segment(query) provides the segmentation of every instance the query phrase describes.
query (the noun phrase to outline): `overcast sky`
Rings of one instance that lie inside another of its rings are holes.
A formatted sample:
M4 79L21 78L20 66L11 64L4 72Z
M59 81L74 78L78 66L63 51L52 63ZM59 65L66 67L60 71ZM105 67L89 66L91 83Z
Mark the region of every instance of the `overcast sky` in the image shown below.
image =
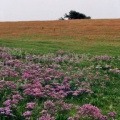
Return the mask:
M0 0L0 21L23 21L42 20L56 20L64 16L64 14L69 12L70 10L74 10L78 12L83 13L88 16L90 16L94 19L108 18L120 18L120 0Z

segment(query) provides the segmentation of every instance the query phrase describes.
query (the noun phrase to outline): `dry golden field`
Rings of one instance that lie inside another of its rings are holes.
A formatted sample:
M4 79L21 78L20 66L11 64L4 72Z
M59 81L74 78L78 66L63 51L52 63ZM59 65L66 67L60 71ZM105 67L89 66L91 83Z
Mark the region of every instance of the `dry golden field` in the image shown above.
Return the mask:
M100 37L107 37L110 39L120 37L120 19L115 19L117 20L75 20L57 21L42 21L36 22L38 21L32 22L1 22L0 25L0 37L7 36L12 36L14 37L22 35L40 34L52 37L55 36L71 36L80 37L82 36L90 38L94 38L99 36Z

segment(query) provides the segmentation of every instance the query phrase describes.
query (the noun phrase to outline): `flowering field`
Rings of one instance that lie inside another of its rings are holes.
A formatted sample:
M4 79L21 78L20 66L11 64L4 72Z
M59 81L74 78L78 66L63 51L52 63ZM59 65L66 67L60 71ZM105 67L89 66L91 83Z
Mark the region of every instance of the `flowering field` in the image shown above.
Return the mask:
M114 57L106 55L99 56L95 56L88 54L77 54L59 50L56 53L40 54L39 55L29 54L24 51L20 49L15 49L0 47L0 120L119 120L120 118L120 71L120 56Z

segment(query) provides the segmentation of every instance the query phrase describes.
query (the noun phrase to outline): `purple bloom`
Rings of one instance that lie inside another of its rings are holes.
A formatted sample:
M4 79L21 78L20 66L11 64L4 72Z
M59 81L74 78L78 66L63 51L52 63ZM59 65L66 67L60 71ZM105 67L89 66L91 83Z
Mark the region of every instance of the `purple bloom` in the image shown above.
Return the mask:
M24 120L31 120L30 117L28 117Z
M107 114L111 117L115 117L116 115L116 111L115 113L114 111Z
M44 108L47 109L55 107L55 105L52 101L48 100L50 101L46 101L44 104Z
M74 118L73 117L69 117L69 118L66 119L68 120L74 120Z
M4 112L4 108L0 108L0 113L3 112Z
M23 113L23 116L31 116L32 114L32 112L31 111L27 111Z
M37 119L38 120L55 120L55 118L53 116L52 118L50 114L45 114L47 115L44 115Z
M103 115L102 115L100 110L96 107L92 105L88 104L83 105L82 107L78 107L77 106L78 114L83 116L86 117L92 117L96 119L101 119L102 117L102 120L103 120L103 119ZM107 118L104 119L105 120L107 120Z
M47 110L43 110L40 112L42 115L47 114Z
M13 99L12 102L13 104L17 105L19 101L17 99Z
M12 98L15 99L22 100L24 98L19 94L15 94L17 95L13 95Z
M106 116L102 116L104 115L100 116L100 120L108 120L108 117Z
M3 107L5 108L0 108L0 114L3 114L13 116L12 112L11 114L12 109L11 111L9 107Z
M11 100L9 99L7 100L3 103L5 106L10 106L11 104Z
M43 80L45 80L45 82L47 82L51 80L51 77L47 77Z
M31 102L32 103L27 103L26 109L27 108L33 109L35 107L35 103Z

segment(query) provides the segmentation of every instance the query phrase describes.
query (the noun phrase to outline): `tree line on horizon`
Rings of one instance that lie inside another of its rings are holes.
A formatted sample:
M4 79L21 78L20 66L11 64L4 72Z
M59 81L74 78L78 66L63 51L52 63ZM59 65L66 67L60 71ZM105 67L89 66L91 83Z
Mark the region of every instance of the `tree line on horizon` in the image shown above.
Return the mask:
M68 18L69 20L74 19L91 19L91 17L90 16L86 16L85 14L77 12L73 10L72 10L68 13L70 14L65 13L64 17L59 18L59 20L65 20L65 18Z

